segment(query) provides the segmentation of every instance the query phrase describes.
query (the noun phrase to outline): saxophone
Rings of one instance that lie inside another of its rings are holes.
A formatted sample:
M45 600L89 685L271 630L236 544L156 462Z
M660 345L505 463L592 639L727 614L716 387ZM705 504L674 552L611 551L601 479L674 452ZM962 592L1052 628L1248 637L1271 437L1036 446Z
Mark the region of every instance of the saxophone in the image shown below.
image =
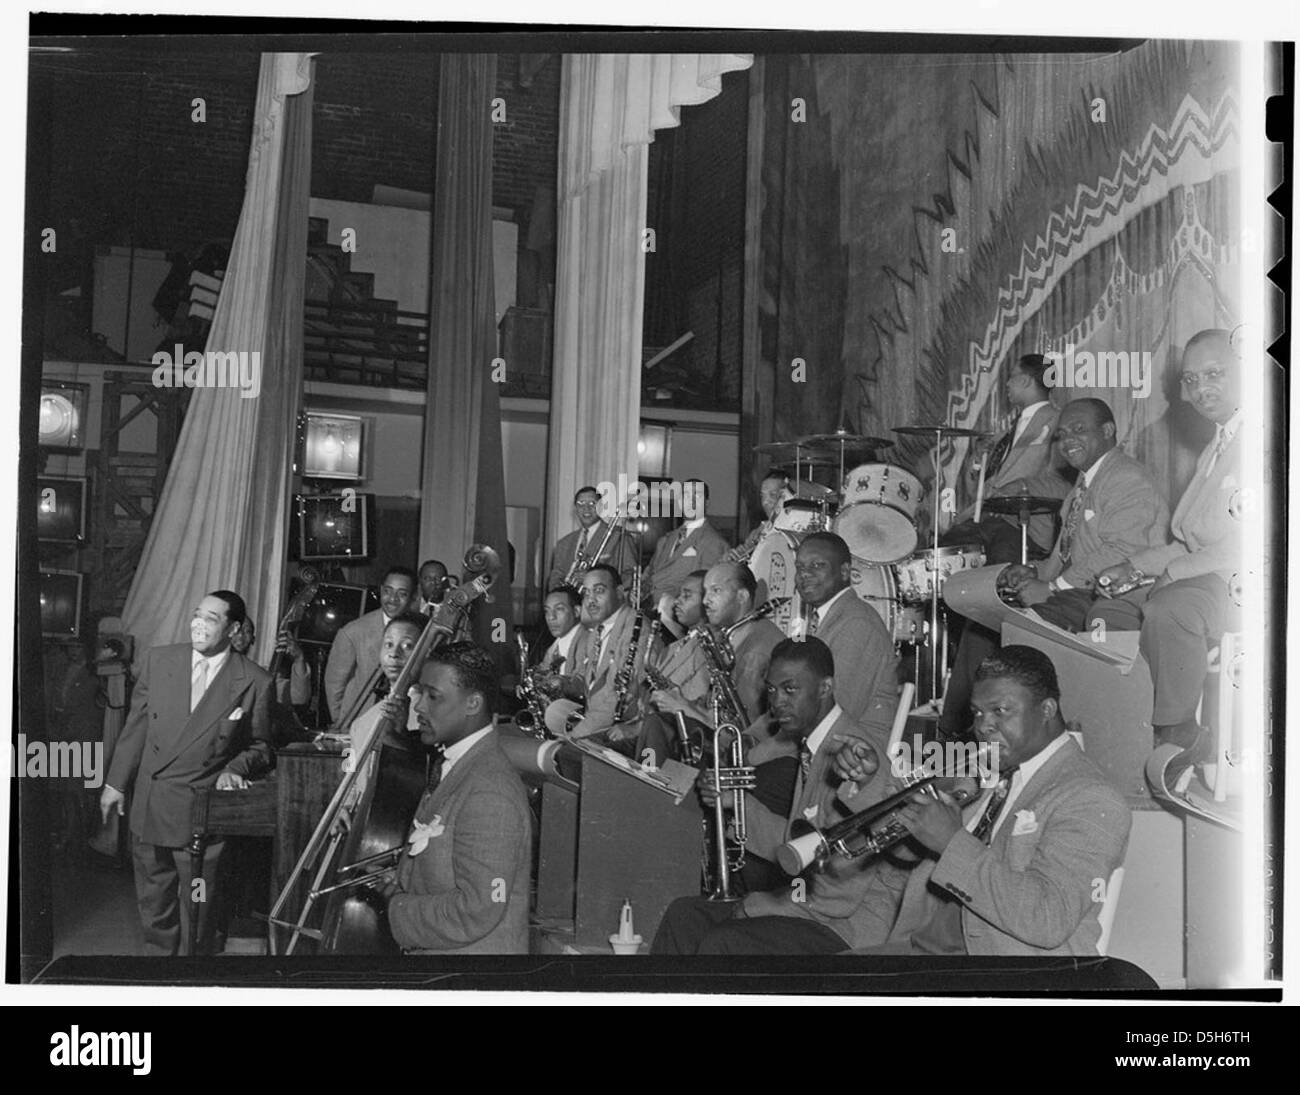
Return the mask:
M540 740L545 740L551 736L546 728L544 716L548 698L537 683L537 675L542 669L541 665L529 668L528 661L529 653L528 642L522 634L516 632L519 658L519 679L516 688L517 695L526 705L515 714L515 722L520 730Z

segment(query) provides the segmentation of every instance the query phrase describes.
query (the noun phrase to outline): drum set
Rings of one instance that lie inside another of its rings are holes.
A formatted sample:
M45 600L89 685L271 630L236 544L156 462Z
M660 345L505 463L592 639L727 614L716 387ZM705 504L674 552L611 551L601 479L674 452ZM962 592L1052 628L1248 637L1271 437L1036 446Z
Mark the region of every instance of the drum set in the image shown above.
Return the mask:
M854 593L879 614L897 646L910 645L916 649L918 693L928 675L930 699L937 699L947 668L947 619L940 609L943 584L955 573L984 565L985 557L980 545L939 546L940 490L928 497L920 479L902 466L880 461L879 452L894 441L840 431L757 445L753 451L768 458L772 471L786 474L790 491L748 561L759 585L758 600L790 598L772 617L784 631L803 612L795 581L795 554L804 537L815 531L832 531L845 541L852 556L851 582ZM977 431L944 425L895 427L893 433L933 438L935 468L939 469L940 447L947 437L980 437ZM926 502L931 502L932 544L919 550L919 520ZM838 489L815 480L832 478Z

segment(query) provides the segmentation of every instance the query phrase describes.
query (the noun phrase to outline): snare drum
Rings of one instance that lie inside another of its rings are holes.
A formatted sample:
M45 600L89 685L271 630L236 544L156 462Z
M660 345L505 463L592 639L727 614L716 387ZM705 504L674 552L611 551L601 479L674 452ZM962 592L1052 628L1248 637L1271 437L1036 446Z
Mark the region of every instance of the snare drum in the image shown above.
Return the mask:
M824 528L822 505L814 501L797 498L786 500L773 521L774 528L797 534L801 536Z
M845 540L852 554L869 562L889 564L904 560L915 550L917 543L915 520L923 495L923 488L919 479L901 467L884 464L870 464L857 467L846 474L843 484L842 505L832 529Z
M790 619L799 611L799 601L795 589L795 555L798 544L797 537L783 529L773 529L760 540L749 560L749 566L759 584L754 604L762 604L773 598L790 597L790 601L774 611L770 618L783 632L787 632Z
M894 567L899 597L905 603L922 603L930 601L935 590L935 575L938 574L938 589L941 594L945 582L957 572L982 567L986 561L983 549L977 545L961 545L939 548L937 566L932 549L921 551Z

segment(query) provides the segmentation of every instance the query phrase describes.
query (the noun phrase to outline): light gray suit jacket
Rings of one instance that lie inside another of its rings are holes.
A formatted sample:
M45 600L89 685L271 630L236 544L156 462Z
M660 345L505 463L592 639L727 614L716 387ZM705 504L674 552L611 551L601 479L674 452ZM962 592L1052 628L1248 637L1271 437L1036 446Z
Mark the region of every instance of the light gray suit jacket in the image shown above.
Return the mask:
M620 528L611 533L605 548L594 561L613 565L619 572L624 585L630 587L634 569L639 565L631 538L624 535ZM551 591L561 585L573 563L582 531L580 527L559 539L553 551L544 593ZM602 520L595 523L590 530L585 554L590 559L600 545L606 534L608 525ZM574 586L581 586L582 572L578 572L573 579Z
M494 954L528 954L528 916L531 863L531 815L523 785L499 743L496 730L492 730L459 759L432 793L425 792L414 818L432 833L422 847L409 843L397 870L398 891L389 901L388 918L395 939L404 950L419 953Z
M968 954L1003 956L1096 955L1102 894L1114 869L1123 863L1132 817L1123 797L1071 738L1036 772L1016 799L1007 804L1008 813L988 846L963 829L957 832L939 859L922 861L910 877L890 942L901 942L925 925L944 901L960 901L962 932ZM983 809L978 797L970 808Z
M1067 467L1054 444L1054 435L1060 411L1049 403L1037 409L1019 438L1012 444L998 471L985 481L985 498L1019 491L1022 486L1032 495L1063 499L1071 489L1071 481L1066 476ZM1029 533L1036 543L1046 545L1053 539L1054 531L1052 514L1038 514L1030 518ZM973 506L963 513L963 518L973 516ZM1015 517L1008 516L1002 519L1015 523ZM972 498L976 483L972 480Z
M1089 486L1084 487L1082 477L1061 506L1062 531L1055 542L1051 556L1036 567L1039 578L1046 580L1061 576L1074 587L1088 587L1099 572L1147 549L1164 545L1168 539L1169 509L1153 478L1145 466L1114 447L1104 457ZM1078 521L1071 542L1070 566L1063 566L1061 551L1067 517L1076 491L1083 495Z
M384 614L382 609L376 609L345 625L335 636L324 673L325 694L332 718L337 721L347 712L374 670L379 665L384 627Z
M611 727L618 698L617 677L625 662L632 636L636 614L631 606L623 605L604 625L611 629L598 656L595 651L594 630L585 628L573 642L565 669L566 674L577 675L589 682L583 724L583 736ZM643 703L646 693L641 687L651 631L651 622L644 617L638 640L638 647L629 681L629 698L624 714L624 721L639 719L644 714ZM662 649L657 640L654 656L658 656ZM596 660L593 668L590 661L594 656Z
M852 721L875 733L882 733L887 737L892 724L898 697L898 660L891 637L880 615L867 605L849 588L835 603L818 625L816 636L830 648L835 666L835 698Z
M698 570L707 570L722 560L729 550L729 546L720 534L706 521L681 538L680 528L664 535L657 543L646 573L646 595L653 605L665 593L675 596L687 576Z

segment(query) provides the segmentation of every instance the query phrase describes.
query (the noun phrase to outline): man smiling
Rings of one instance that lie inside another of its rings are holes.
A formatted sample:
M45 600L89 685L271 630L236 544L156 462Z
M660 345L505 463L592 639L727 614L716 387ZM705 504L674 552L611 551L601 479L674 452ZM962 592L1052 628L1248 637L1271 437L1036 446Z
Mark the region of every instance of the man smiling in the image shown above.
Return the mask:
M125 811L125 790L132 789L130 823L136 892L147 954L176 955L182 948L182 928L197 909L199 953L210 953L214 945L212 916L215 882L224 842L207 844L201 881L192 877L191 859L185 848L191 837L191 814L195 791L215 786L219 790L238 791L271 765L270 675L233 649L231 643L247 615L243 600L234 592L218 590L203 597L193 611L190 643L156 647L148 652L132 696L130 713L113 753L100 805L105 820L110 810Z
M341 628L333 642L324 675L325 692L330 714L334 720L340 720L348 713L378 664L384 631L390 621L403 614L412 603L417 583L415 573L407 566L391 566L385 573L380 590L381 608L365 614Z

